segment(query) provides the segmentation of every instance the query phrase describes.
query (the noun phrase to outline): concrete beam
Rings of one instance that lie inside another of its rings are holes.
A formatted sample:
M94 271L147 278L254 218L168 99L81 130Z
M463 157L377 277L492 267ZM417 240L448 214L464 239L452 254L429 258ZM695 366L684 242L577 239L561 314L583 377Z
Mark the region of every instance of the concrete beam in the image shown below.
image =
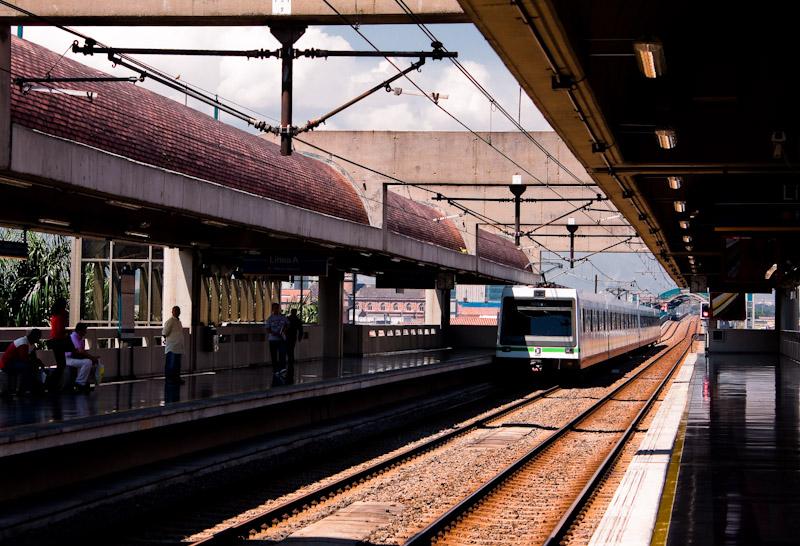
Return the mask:
M139 0L135 2L112 2L97 0L16 0L17 5L48 21L33 20L10 8L0 6L0 23L32 25L55 23L69 25L181 25L189 26L260 25L289 20L310 24L340 25L344 21L323 2L316 0L236 0L175 0L168 2L161 0ZM355 24L408 24L413 22L400 8L394 0L373 0L367 3L354 0L329 0L335 8ZM409 4L415 14L426 23L461 23L470 22L456 0L418 0Z
M10 160L11 142L10 102L11 98L11 77L10 73L11 65L11 45L10 26L0 24L0 170L4 170L8 168Z
M537 282L537 275L485 260L480 260L476 268L475 257L393 233L388 233L386 250L381 229L322 214L202 180L144 164L78 143L55 137L15 125L12 129L13 141L11 164L12 173L27 178L62 184L73 190L109 198L133 201L165 212L175 212L196 218L208 218L256 230L279 233L302 240L312 240L347 248L384 253L453 270L476 274L486 278L487 282L501 281L517 284L531 284ZM160 233L153 243L173 246L182 242L168 238L181 234Z

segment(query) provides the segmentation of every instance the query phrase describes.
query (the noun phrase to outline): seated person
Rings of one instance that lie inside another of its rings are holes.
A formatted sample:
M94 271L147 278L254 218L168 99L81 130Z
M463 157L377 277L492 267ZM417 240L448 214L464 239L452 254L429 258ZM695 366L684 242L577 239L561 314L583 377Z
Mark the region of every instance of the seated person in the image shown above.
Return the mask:
M10 343L0 358L0 369L8 375L8 388L10 392L14 387L14 380L18 375L20 379L17 391L21 395L29 390L33 391L37 388L34 383L35 371L40 363L36 357L35 350L35 345L41 338L41 330L33 329L25 336L17 339Z
M77 368L78 372L76 380L76 387L79 392L89 392L90 388L89 381L93 367L99 363L99 357L92 355L86 351L85 338L88 328L85 323L78 323L70 336L72 350L66 353L66 365L69 367Z

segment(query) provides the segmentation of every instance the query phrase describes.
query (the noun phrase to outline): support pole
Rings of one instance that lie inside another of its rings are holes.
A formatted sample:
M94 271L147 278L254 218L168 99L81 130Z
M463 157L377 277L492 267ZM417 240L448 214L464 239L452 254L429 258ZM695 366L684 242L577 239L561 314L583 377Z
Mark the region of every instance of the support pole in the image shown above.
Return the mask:
M570 268L574 270L574 248L575 234L579 226L572 224L568 224L567 229L569 233L570 243Z
M293 75L294 44L304 33L307 28L303 25L288 25L282 24L270 26L270 31L277 38L281 44L282 75L281 84L281 122L280 126L281 146L281 155L288 156L292 154L292 97Z
M10 27L6 25L0 25L0 170L5 170L10 167L11 135L10 110L11 90L11 36Z

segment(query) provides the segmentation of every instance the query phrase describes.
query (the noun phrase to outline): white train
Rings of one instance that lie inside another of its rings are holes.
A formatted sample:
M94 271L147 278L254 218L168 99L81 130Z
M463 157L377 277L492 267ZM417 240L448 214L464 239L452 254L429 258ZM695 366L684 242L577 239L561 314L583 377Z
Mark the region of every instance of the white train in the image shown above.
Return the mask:
M656 343L660 335L659 313L654 309L618 300L606 295L588 294L565 288L539 288L527 286L514 286L504 288L499 318L496 359L500 363L526 363L536 370L576 370L585 368L627 352Z

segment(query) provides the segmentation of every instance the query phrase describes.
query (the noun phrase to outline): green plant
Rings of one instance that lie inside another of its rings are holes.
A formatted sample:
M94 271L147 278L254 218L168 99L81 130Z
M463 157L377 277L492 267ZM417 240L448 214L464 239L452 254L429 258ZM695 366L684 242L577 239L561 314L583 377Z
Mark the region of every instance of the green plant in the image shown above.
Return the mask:
M28 260L0 259L0 326L22 327L27 326L47 326L50 308L57 297L69 298L70 254L70 245L68 239L62 236L31 232L27 234L28 250ZM12 230L0 230L0 238L10 239L14 237Z

